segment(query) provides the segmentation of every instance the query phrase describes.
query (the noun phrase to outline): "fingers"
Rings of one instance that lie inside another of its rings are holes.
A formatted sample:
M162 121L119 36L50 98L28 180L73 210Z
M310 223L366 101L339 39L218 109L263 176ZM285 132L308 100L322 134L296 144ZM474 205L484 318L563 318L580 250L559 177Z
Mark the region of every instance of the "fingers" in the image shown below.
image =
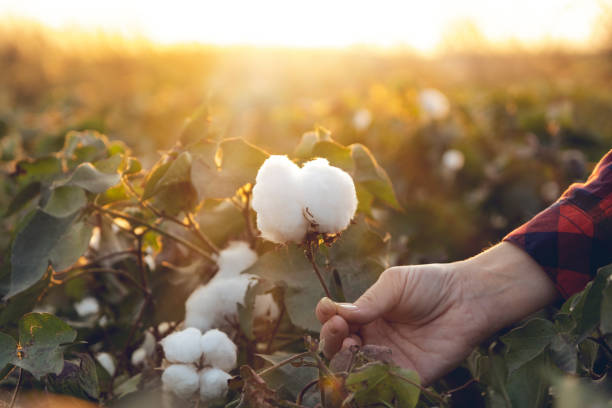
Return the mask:
M362 345L362 338L355 334L351 334L348 338L347 336L343 341L342 345L342 349L351 348L349 347L356 346L361 347Z
M323 324L320 335L322 344L323 352L330 359L335 353L339 351L343 344L349 334L349 327L346 321L341 317L336 314Z
M336 314L336 303L327 297L323 297L318 303L316 307L315 313L317 318L322 325L329 320L333 316Z
M353 303L336 303L336 313L343 317L350 325L361 325L369 323L388 312L398 304L405 282L405 276L401 268L391 268L383 272L375 284L370 287L362 296ZM326 304L326 313L329 306Z

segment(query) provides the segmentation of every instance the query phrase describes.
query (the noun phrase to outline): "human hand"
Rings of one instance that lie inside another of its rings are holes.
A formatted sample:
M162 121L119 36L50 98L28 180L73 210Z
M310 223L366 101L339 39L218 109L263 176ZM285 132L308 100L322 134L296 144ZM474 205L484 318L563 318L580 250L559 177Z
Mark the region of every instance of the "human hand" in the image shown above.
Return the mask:
M529 256L511 244L503 243L476 257L457 263L393 267L383 272L376 283L371 287L353 304L336 303L324 297L316 307L316 316L322 324L321 337L324 354L330 357L342 348L354 345L373 344L391 347L395 361L398 365L416 370L426 385L452 369L467 357L475 346L501 328L526 316L553 301L558 295L552 282Z

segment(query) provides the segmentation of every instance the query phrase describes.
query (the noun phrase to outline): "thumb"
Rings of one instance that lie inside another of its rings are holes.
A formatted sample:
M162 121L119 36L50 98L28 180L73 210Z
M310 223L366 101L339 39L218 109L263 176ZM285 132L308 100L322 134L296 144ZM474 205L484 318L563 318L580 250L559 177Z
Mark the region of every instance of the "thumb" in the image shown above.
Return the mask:
M388 269L382 273L377 281L359 298L353 303L336 303L336 313L345 319L349 325L354 324L361 325L369 323L384 315L393 309L399 302L405 283L405 275L402 267L394 267Z

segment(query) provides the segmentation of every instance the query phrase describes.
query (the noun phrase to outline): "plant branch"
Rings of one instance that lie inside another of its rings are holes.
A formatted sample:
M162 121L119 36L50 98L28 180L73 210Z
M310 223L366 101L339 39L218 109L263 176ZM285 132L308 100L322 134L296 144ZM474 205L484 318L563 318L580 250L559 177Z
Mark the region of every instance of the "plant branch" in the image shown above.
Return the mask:
M248 239L252 246L256 241L256 235L253 230L253 227L251 219L250 205L252 193L252 189L249 184L249 187L243 189L243 193L245 197L245 203L242 210L243 215L245 219L246 229Z
M296 400L296 404L301 405L304 397L307 391L315 385L319 383L319 379L318 378L314 380L313 380L306 385L300 392Z
M302 359L312 354L311 353L310 351L309 351L294 355L275 364L265 369L258 373L256 373L260 376L262 376L270 372L279 368L296 360Z
M19 378L9 404L7 408L13 408L17 398L19 390L21 386L23 378L23 369L19 367Z
M332 296L315 261L315 251L313 243L309 243L307 248L305 252L307 258L310 262L316 275L319 280L322 287L325 293L328 298L333 300Z
M286 309L283 302L283 304L281 310L278 317L276 321L270 338L267 344L266 349L266 353L269 354L271 353L274 340L278 331L279 330L282 319L283 318L286 311Z
M88 268L97 264L102 261L116 257L124 255L136 255L137 251L133 249L128 250L119 251L95 258L85 264L76 264L66 269L56 272L59 274L65 274L75 270Z
M175 241L197 253L209 261L214 262L210 254L188 241L156 226L150 224L145 221L129 215L92 204L91 207L96 210L114 217L124 219L135 224L143 226L155 231L164 236Z

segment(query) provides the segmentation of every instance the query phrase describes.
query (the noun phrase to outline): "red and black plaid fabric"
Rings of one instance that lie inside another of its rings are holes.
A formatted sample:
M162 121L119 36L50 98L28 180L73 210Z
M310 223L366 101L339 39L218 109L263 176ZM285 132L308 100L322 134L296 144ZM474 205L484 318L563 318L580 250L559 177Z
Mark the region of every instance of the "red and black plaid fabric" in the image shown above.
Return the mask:
M585 183L572 184L556 202L529 221L509 234L503 240L514 244L525 250L549 275L562 295L566 298L582 290L595 275L598 268L612 263L612 149L601 160Z

